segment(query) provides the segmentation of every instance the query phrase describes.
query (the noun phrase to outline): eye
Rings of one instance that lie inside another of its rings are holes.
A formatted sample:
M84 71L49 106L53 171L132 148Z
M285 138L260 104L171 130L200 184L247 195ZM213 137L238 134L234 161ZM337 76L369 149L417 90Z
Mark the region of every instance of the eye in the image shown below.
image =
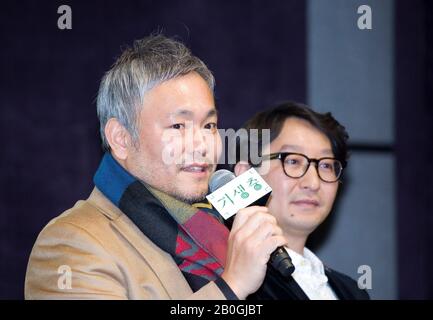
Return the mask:
M217 129L217 123L208 123L203 127L206 129L214 130Z
M297 159L291 158L288 157L285 161L286 164L291 165L295 165L299 164L299 161Z
M333 170L333 166L332 163L328 162L322 162L321 161L320 166L321 169L329 171L329 170Z
M181 123L176 123L178 124L174 124L170 126L170 128L179 130L180 129L186 128L185 127L185 125Z

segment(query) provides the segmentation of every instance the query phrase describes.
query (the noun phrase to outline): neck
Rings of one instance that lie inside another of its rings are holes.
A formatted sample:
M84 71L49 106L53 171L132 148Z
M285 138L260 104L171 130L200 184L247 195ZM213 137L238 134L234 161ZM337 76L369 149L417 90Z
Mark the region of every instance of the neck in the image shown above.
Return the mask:
M287 241L287 245L286 246L290 249L298 253L303 256L304 252L305 245L308 238L308 236L304 235L296 235L292 234L284 233L284 237L285 237Z

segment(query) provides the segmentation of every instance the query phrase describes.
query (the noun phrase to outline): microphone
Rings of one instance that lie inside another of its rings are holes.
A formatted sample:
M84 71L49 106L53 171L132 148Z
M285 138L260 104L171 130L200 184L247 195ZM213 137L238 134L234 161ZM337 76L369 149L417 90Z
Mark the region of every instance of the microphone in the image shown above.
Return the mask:
M294 272L295 268L289 255L285 249L280 246L271 254L270 259L268 263L280 273L283 277L288 278ZM215 171L210 179L209 184L209 188L211 194L229 182L236 178L233 172L223 169ZM250 206L265 206L271 193L269 193L249 205Z

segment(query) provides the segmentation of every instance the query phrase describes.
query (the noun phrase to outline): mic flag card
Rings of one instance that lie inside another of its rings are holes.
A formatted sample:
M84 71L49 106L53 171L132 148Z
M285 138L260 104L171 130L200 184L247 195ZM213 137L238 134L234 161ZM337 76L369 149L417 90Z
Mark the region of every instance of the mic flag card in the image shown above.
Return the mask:
M254 168L251 168L212 193L207 196L206 197L222 216L226 220L238 212L239 210L248 206L265 195L271 192L271 188L257 172Z

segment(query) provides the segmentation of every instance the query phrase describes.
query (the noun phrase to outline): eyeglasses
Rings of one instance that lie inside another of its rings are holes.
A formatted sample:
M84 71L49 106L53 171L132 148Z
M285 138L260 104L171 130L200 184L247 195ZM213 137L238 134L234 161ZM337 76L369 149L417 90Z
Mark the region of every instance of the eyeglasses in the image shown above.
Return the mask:
M320 179L325 182L336 182L341 176L343 169L342 163L338 160L334 158L328 157L318 159L308 158L305 154L282 152L262 156L262 160L270 160L279 159L282 163L284 172L288 177L295 178L302 178L308 170L311 163L315 163L316 170Z

